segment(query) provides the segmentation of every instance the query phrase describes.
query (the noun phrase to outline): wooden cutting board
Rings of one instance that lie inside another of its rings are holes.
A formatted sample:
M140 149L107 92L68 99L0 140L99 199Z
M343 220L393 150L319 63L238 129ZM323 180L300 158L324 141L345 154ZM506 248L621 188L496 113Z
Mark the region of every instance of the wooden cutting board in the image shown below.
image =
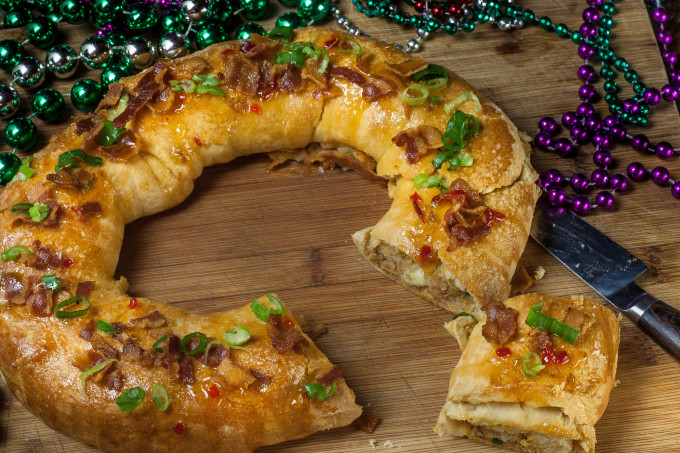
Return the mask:
M461 354L442 326L452 315L435 308L381 275L366 262L350 240L351 233L375 223L391 205L386 191L349 172L299 174L286 170L266 173L267 157L257 156L207 169L188 200L168 212L135 222L128 228L117 273L129 278L131 294L170 303L199 314L239 307L266 292L276 292L293 311L329 325L329 333L316 342L343 371L360 404L383 420L375 433L368 435L351 426L261 450L265 452L355 452L393 449L406 452L493 452L499 450L463 440L441 439L431 430L447 394L449 374ZM507 34L488 24L469 35L438 36L425 42L422 54L431 61L453 69L499 104L520 128L533 134L539 117L576 109L579 61L575 45L535 26ZM617 377L621 382L612 393L608 409L597 426L598 452L680 452L680 365L624 319ZM638 283L680 309L679 201L672 198L668 190L649 183L633 185L628 194L616 198L616 210L588 215L587 220L634 253L651 268ZM10 452L75 452L96 451L48 427L27 411L0 385L0 450ZM660 87L666 80L643 0L617 2L613 44L651 86ZM561 296L582 293L599 301L603 300L530 239L521 263L532 274L541 265L546 275L531 290ZM528 0L519 3L574 29L579 25L584 1ZM404 44L414 33L379 19L367 20L353 10L348 0L340 4L353 21L375 38ZM680 118L675 105L664 103L651 116L650 138L680 144ZM592 172L592 147L586 147L569 161L537 150L532 160L537 169ZM621 146L615 149L615 172L622 172L629 161L641 160L650 167L660 162ZM60 25L64 41L77 47L92 29ZM50 126L36 119L43 143L66 122ZM67 93L71 84L50 79L46 84ZM665 164L680 178L680 164L675 158ZM0 36L24 39L18 30L4 30ZM98 78L98 74L80 69L77 76ZM267 21L271 24L282 10L278 4Z

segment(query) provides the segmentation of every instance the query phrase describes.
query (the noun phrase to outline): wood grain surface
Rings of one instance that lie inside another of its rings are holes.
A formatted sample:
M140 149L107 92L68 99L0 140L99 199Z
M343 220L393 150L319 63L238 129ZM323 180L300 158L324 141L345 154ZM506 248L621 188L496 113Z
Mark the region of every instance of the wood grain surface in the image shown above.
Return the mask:
M351 241L350 234L376 222L391 205L386 191L349 172L320 173L315 170L306 175L287 170L266 172L267 157L255 156L207 169L189 199L170 211L135 222L128 227L117 273L130 279L130 294L170 303L199 314L239 307L268 291L276 291L294 312L328 324L329 332L316 343L343 371L360 404L382 419L377 431L370 435L349 427L266 448L261 452L373 452L368 440L375 439L375 449L411 452L492 452L498 450L459 439L440 438L431 430L447 394L449 375L461 353L442 325L452 317L382 276L365 261ZM438 36L425 42L422 53L429 61L450 67L499 104L521 129L533 133L541 115L557 115L578 105L576 68L581 64L574 45L534 26L507 34L488 24L469 35ZM680 452L680 366L627 320L623 320L617 387L612 391L609 408L596 426L599 452ZM630 193L616 198L616 210L588 215L587 220L639 257L650 269L637 283L668 303L680 309L680 202L672 198L669 190L649 183L632 183ZM0 452L87 452L96 450L46 427L39 419L27 412L2 384L0 388ZM631 63L649 86L662 86L666 78L643 0L618 1L612 38L615 49ZM604 301L530 239L521 263L531 274L541 265L547 273L531 290L561 296L580 293ZM580 24L585 1L527 0L519 3L574 29ZM649 134L654 142L663 139L680 145L680 119L675 104L663 103L651 115ZM353 21L376 39L404 43L415 35L384 20L361 18L346 0L340 4ZM537 151L531 160L538 169L592 172L592 147L584 147L573 160ZM640 160L649 166L660 165L656 158L639 155L625 147L616 147L614 171L623 172L628 161ZM93 29L60 25L61 41L77 47ZM67 121L49 125L35 119L42 144ZM67 92L72 81L58 82L52 78L45 84ZM3 30L0 37L23 39L22 30ZM680 164L676 158L664 163L680 178ZM282 11L278 3L266 19L269 26ZM99 77L81 67L76 77ZM37 57L45 53L26 46ZM7 83L9 75L2 73L0 80Z

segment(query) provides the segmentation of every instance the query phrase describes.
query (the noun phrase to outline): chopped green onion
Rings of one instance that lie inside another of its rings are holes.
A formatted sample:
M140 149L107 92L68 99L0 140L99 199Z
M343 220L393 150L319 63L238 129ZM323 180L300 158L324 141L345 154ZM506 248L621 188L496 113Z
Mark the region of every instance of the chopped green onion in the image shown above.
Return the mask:
M14 261L20 256L22 251L28 254L33 254L33 252L25 246L20 245L8 249L4 251L0 257L1 261Z
M474 101L475 105L475 112L479 112L482 110L482 106L477 96L471 91L467 91L462 93L458 96L444 105L444 109L446 113L450 113L454 108L463 103L469 101Z
M239 346L245 343L250 340L251 336L250 332L246 327L234 325L234 330L225 331L222 335L225 340L229 346Z
M142 404L145 397L145 393L143 389L139 387L134 387L127 390L117 397L115 401L119 408L123 412L129 412L135 409Z
M447 83L448 79L449 78L435 78L437 79L432 79L425 82L424 86L428 88L430 92L435 91L436 91L445 87Z
M34 205L30 203L17 203L11 207L10 211L14 214L28 214L28 210Z
M358 56L362 56L363 52L362 48L358 42L352 39L348 38L343 38L339 44L339 48L340 52L348 54L352 54ZM349 50L344 48L345 43L350 46Z
M36 203L28 209L28 213L32 221L36 222L40 222L49 216L50 212L50 208L47 204Z
M118 361L117 359L109 359L96 366L89 369L81 373L81 384L84 391L86 391L86 379L90 376L103 369L107 367L108 365Z
M441 96L433 96L430 98L430 102L434 104L439 103L441 98L439 97Z
M198 83L201 84L207 81L211 74L193 74L192 77L193 81Z
M54 292L60 292L62 289L61 281L57 278L55 274L51 274L40 277L45 284L46 288Z
M17 180L21 181L25 181L31 178L35 172L35 170L31 168L31 164L36 158L32 156L27 156L22 162L17 172L12 180L13 181Z
M469 313L465 312L460 312L454 316L452 320L454 320L460 317L462 317L464 316L472 318L476 324L478 323L478 319L473 315Z
M180 347L181 351L186 354L191 356L200 354L206 348L207 342L207 336L201 332L194 332L187 335L181 340ZM192 340L192 339L197 336L199 337L199 343L195 349L189 350L187 348Z
M545 365L542 364L542 359L536 352L530 351L525 354L522 360L521 365L521 369L525 376L530 377L534 377L541 370L545 368Z
M120 115L126 108L128 103L129 97L128 93L123 93L121 97L115 110L114 109L110 109L108 110L109 116L110 118L114 119Z
M168 339L168 335L165 335L159 339L153 344L152 348L156 351L160 353L164 352L163 351L163 348L159 346L164 342L164 341Z
M505 443L501 440L496 438L493 438L491 441L492 444L499 445L499 446L504 444Z
M205 94L207 93L220 96L225 96L224 92L218 87L217 86L205 85L199 85L196 89L196 93L200 95L201 94Z
M120 330L111 324L105 321L101 320L99 320L97 324L97 329L107 334L110 334L120 332Z
M472 166L473 162L473 158L469 154L465 153L461 153L453 156L446 160L449 164L448 171L455 171L459 167L463 167Z
M409 105L416 105L423 104L426 100L429 95L429 91L424 85L413 83L406 88L405 88L403 92L399 94L398 98L403 102ZM411 94L416 91L419 95Z
M170 402L168 394L165 388L160 384L154 383L151 390L152 394L152 399L153 403L157 406L160 411L164 411L168 409Z
M271 314L283 314L283 308L280 302L277 298L270 294L266 294L266 295L275 308L273 309L262 306L257 299L254 299L250 306L251 309L257 318L264 322L268 322L269 316Z
M445 180L441 176L437 175L428 176L422 172L413 179L414 185L417 188L427 188L438 187L443 190L448 189Z
M478 133L480 125L476 117L466 114L459 110L455 110L448 123L445 131L442 137L442 144L449 150L460 151L467 143L465 140L466 137L475 135ZM472 127L469 126L472 122Z
M294 51L280 52L275 54L274 62L277 64L292 64L298 67L304 66L305 60L305 54L298 50L292 50Z
M435 79L445 79L447 83L449 77L447 71L441 66L434 64L430 64L427 68L412 75L413 82L428 81Z
M288 43L292 40L294 36L294 30L290 27L275 27L268 33L268 37L273 40L277 40L284 44Z
M126 128L118 128L113 125L113 122L109 120L105 120L103 126L101 130L98 134L96 138L97 143L104 146L110 146L116 143L118 139L126 130Z
M448 150L441 153L434 158L432 162L432 163L436 169L440 168L442 164L450 158L455 156L457 152L456 150Z
M337 390L337 386L334 381L331 386L330 391L326 391L325 387L320 384L316 383L305 384L305 388L308 396L312 398L320 400L324 400L331 396L335 394Z
M60 171L63 168L68 166L71 167L77 167L77 163L76 158L80 158L89 166L98 166L102 164L102 158L93 156L87 154L81 149L75 149L63 153L59 156L57 165L55 167L55 173Z
M171 80L170 83L173 88L172 89L173 92L178 92L193 93L196 88L196 84L193 80L189 79L184 79L180 80Z
M90 302L88 298L84 296L75 296L58 304L55 308L54 314L56 318L62 319L73 318L77 317L82 316L88 313L90 306ZM72 311L60 311L62 308L82 302L87 306L84 309Z
M541 330L551 332L570 344L574 344L580 333L580 329L574 328L563 323L556 319L541 313L544 303L540 302L533 305L530 310L525 321L525 323L531 327Z

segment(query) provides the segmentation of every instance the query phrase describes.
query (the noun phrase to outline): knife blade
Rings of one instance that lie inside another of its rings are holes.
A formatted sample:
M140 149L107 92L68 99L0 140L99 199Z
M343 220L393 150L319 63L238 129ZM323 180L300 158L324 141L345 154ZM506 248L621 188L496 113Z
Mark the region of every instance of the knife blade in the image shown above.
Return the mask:
M666 303L657 299L636 284L635 279L647 270L647 266L633 255L611 239L581 218L565 209L552 206L541 197L537 205L530 233L532 237L563 264L626 316L644 332L680 362L680 312Z

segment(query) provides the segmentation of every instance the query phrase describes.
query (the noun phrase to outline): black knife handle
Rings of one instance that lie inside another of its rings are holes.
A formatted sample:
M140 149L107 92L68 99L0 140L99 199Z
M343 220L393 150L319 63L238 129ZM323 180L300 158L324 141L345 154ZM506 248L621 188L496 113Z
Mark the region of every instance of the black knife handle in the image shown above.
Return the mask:
M636 325L677 360L680 361L680 311L646 293L641 298L647 299L646 302L651 303L647 309L641 313Z

